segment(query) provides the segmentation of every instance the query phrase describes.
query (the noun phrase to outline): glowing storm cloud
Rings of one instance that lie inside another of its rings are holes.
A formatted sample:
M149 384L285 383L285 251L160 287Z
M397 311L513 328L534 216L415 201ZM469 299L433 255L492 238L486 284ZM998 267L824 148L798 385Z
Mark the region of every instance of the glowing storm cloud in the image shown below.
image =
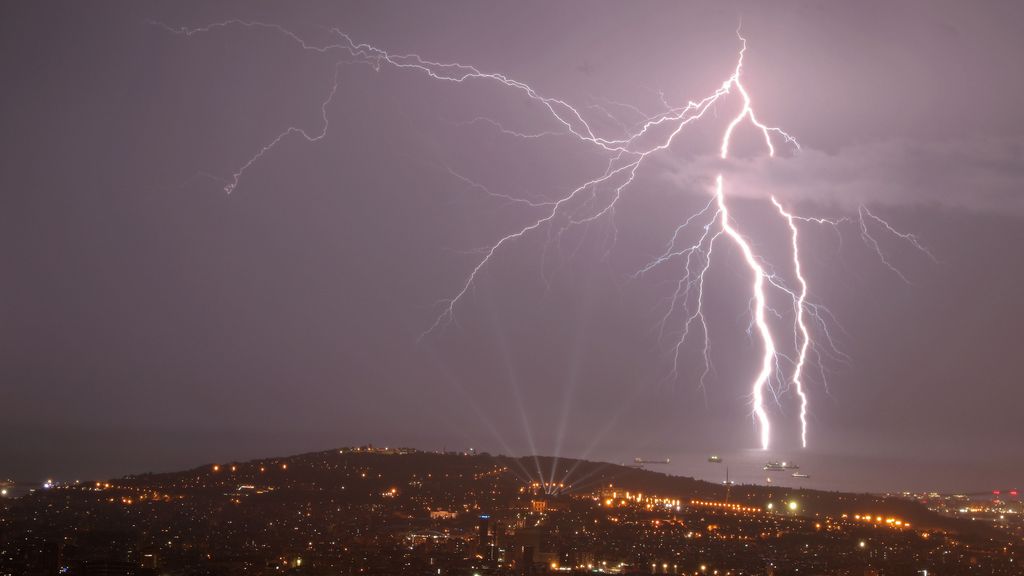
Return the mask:
M763 135L767 154L774 157L776 140L799 150L799 143L783 130L763 124L757 117L749 93L741 82L746 41L737 31L741 47L734 70L720 86L705 98L675 107L666 102L664 111L648 116L623 138L598 136L579 109L560 99L544 96L527 83L456 62L434 62L415 54L393 54L369 44L355 42L348 34L334 27L330 31L332 43L316 44L279 25L238 20L229 20L198 28L176 28L153 22L169 32L187 37L233 27L284 35L301 49L320 55L337 55L333 86L321 104L323 126L316 134L293 125L271 139L226 179L221 179L227 194L237 189L247 170L293 133L312 143L325 137L329 128L329 110L339 85L339 68L344 64L366 64L377 70L386 65L425 75L432 80L459 84L475 81L496 83L522 94L541 107L557 127L556 131L529 134L508 129L491 118L475 118L468 123L484 121L509 136L526 139L555 135L570 136L609 157L603 171L551 201L534 201L493 192L449 169L450 174L486 194L539 211L527 224L506 234L487 247L424 335L449 325L457 309L482 272L505 246L543 228L556 236L569 227L591 223L613 213L624 191L634 180L645 159L668 148L684 128L700 119L727 95L738 94L743 105L722 133L719 156L728 159L733 131L747 121ZM665 252L637 272L637 276L673 262L682 261L680 277L661 323L661 330L678 313L684 314L682 329L672 349L672 376L677 377L679 355L695 322L703 334L704 371L700 379L701 388L711 369L708 330L703 311L704 279L712 263L713 247L723 236L737 246L751 274L752 328L756 328L762 347L759 368L750 385L753 416L758 427L761 449L770 448L771 426L766 402L792 386L798 396L801 443L808 446L808 400L805 371L813 353L824 382L821 353L842 355L834 346L828 329L828 310L807 300L808 286L801 265L798 237L798 222L828 225L854 224L867 246L876 252L882 263L906 281L885 256L871 228L890 234L930 256L913 235L901 233L862 206L855 217L834 219L798 217L789 212L775 197L770 199L787 226L797 289L791 288L762 261L731 218L723 173L716 175L712 201L677 227ZM767 314L782 316L768 306L769 291L775 289L792 300L795 359L780 353ZM695 223L703 223L703 232L693 245L679 245L680 233ZM811 332L819 333L824 347L816 346ZM787 375L782 367L785 362L792 367Z

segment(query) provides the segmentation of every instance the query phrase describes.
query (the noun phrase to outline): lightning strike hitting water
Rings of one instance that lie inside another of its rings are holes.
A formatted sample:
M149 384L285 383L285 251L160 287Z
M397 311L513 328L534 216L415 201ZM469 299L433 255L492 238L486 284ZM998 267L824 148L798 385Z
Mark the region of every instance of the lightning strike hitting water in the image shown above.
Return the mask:
M356 42L337 27L328 30L333 42L317 44L277 24L229 20L198 28L176 28L153 22L168 31L188 38L222 29L239 28L282 35L302 50L325 56L336 55L333 86L321 104L322 127L315 132L292 125L272 138L223 181L226 193L236 190L252 166L266 157L282 140L296 134L311 143L324 139L329 129L329 110L337 93L343 64L364 64L378 71L385 66L420 74L432 80L460 84L476 81L494 83L524 95L539 107L554 124L554 129L528 132L511 129L494 119L476 116L458 124L488 124L505 136L528 140L550 137L571 137L609 157L602 171L555 199L538 201L497 193L445 166L449 175L485 195L536 212L524 225L502 236L480 251L480 257L423 336L454 322L457 309L479 278L504 248L522 238L545 228L549 238L557 238L569 227L589 224L603 218L613 218L617 205L648 157L668 149L679 134L729 95L738 95L742 106L725 127L719 147L719 157L727 160L734 130L746 120L762 134L769 158L776 155L775 137L799 151L799 143L783 130L765 125L757 118L749 92L741 81L747 41L737 32L741 45L735 67L723 83L703 99L675 107L659 92L665 110L649 116L635 106L602 99L605 104L640 116L632 128L598 103L578 108L561 99L544 96L530 84L458 62L435 62L414 54L393 54L369 44ZM823 385L827 386L822 356L845 358L835 345L828 325L833 319L826 308L808 301L808 284L801 263L798 238L798 222L838 227L844 224L857 225L860 237L887 267L905 281L909 280L886 257L871 229L887 233L932 257L914 235L901 233L863 206L855 217L831 219L794 216L774 196L770 199L788 227L793 272L799 288L794 290L760 258L730 216L723 173L716 174L712 201L677 227L664 253L637 272L636 277L681 259L681 273L659 327L663 339L673 318L682 314L681 328L672 348L672 378L678 378L679 356L695 324L699 326L703 341L704 369L699 379L701 390L712 371L709 329L703 309L706 277L716 242L724 236L738 248L751 275L752 330L756 329L762 348L758 371L749 390L762 449L769 449L772 429L766 399L779 397L791 384L799 399L800 443L808 445L808 400L805 370L813 353ZM784 316L769 306L770 289L777 290L792 301L795 358L789 358L779 350L768 313L781 320ZM607 137L599 135L580 111L593 110L616 123L625 136ZM685 245L681 239L691 224L700 222L704 229L693 244ZM782 366L786 361L793 366L787 379ZM815 344L814 333L821 335L821 344Z
M716 199L723 231L734 240L741 250L744 258L754 275L752 290L755 302L754 319L763 342L764 349L761 367L752 387L753 410L760 426L760 436L762 448L767 449L770 442L770 424L764 404L764 389L770 385L770 380L775 363L776 348L765 314L767 306L764 288L765 271L758 261L749 244L730 222L728 210L723 189L723 179L720 173L716 178Z
M794 336L798 353L796 362L791 379L800 401L801 443L803 447L807 447L807 413L808 399L803 387L803 369L806 364L808 350L810 343L810 333L804 317L806 305L807 291L807 283L802 273L799 253L798 230L793 216L779 202L776 198L772 196L771 201L786 220L791 233L791 245L793 257L793 268L801 289L795 301L795 321Z

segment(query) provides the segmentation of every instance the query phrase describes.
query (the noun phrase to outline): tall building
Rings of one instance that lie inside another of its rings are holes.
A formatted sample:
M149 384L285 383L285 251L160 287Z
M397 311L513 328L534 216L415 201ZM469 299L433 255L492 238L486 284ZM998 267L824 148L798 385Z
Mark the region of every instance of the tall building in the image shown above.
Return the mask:
M489 531L489 527L490 515L484 514L479 515L479 544L481 552L485 553L490 542Z

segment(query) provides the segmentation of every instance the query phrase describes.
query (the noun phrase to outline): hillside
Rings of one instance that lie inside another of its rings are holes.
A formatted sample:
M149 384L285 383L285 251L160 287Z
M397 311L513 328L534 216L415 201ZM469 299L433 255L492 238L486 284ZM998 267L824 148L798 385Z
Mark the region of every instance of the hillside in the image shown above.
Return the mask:
M976 533L985 529L979 525L941 516L913 501L872 495L753 485L726 486L701 480L615 464L565 458L493 456L489 454L437 453L412 450L393 450L344 448L285 457L206 465L180 472L130 476L121 481L127 485L167 490L177 487L216 490L246 485L322 491L341 486L351 501L368 501L393 488L403 492L411 481L422 499L434 502L450 502L452 506L468 506L473 496L482 493L475 480L492 478L500 489L476 505L503 507L526 486L538 483L537 492L553 497L594 493L609 485L618 490L682 500L728 502L759 508L798 502L794 515L813 517L866 515L898 518L919 528Z

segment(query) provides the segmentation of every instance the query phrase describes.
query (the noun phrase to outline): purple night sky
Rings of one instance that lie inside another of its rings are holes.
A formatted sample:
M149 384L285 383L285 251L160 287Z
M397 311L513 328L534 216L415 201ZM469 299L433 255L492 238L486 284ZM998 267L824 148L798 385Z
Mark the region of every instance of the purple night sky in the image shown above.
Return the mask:
M739 481L763 481L759 466L767 459L794 459L813 477L812 488L863 490L1024 488L1024 380L1020 377L1024 286L1024 67L1024 4L1012 2L573 2L298 2L19 2L0 7L0 64L3 70L0 193L0 479L90 478L367 443L626 461L636 456L672 459L671 472L718 480L707 454L723 454ZM803 216L854 217L862 205L927 246L937 263L893 235L877 235L885 256L908 280L888 269L853 226L800 225L801 250L812 299L832 310L836 345L848 358L825 359L828 386L811 370L810 447L800 450L792 392L769 405L777 433L770 453L760 453L748 395L761 344L749 331L749 276L736 249L726 244L705 282L713 371L702 391L699 340L684 346L678 378L671 378L670 346L658 340L658 323L677 276L670 268L635 280L631 275L662 252L678 224L705 205L716 169L731 182L734 215L766 261L786 265L788 244L770 194ZM199 27L233 18L279 24L315 43L329 43L329 26L381 48L505 74L574 105L609 134L670 103L701 99L729 77L739 49L737 23L748 41L743 80L762 120L797 137L803 150L768 161L750 127L738 131L735 160L717 160L718 138L737 102L728 99L668 149L644 165L611 216L553 238L544 228L502 248L455 311L454 322L420 339L490 245L536 219L536 208L481 192L548 201L600 173L609 156L565 136L516 139L480 117L527 134L559 129L547 113L520 93L488 82L451 83L388 66L340 65L335 96L324 110L330 128L319 142L289 135L248 169L229 196L223 181L290 125L317 135L338 57L307 51L275 30L230 26L187 37L160 27Z

